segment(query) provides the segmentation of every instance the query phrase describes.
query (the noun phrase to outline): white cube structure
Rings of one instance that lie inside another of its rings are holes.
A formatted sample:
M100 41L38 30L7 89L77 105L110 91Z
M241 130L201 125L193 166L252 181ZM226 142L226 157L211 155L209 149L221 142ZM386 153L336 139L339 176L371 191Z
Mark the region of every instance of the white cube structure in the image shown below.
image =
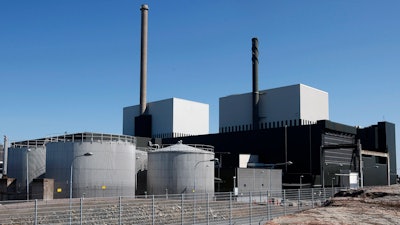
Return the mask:
M302 84L288 86L265 90L259 92L259 128L269 128L286 126L292 126L315 123L318 120L329 120L329 112L328 93ZM219 103L219 126L220 132L228 132L248 130L252 130L252 92L243 94L233 95L220 98Z
M147 114L152 116L152 137L155 138L180 137L186 136L208 134L209 132L209 105L202 103L176 98L168 99L147 103ZM139 104L134 106L126 107L123 110L123 134L135 136L135 117L140 115L140 108Z

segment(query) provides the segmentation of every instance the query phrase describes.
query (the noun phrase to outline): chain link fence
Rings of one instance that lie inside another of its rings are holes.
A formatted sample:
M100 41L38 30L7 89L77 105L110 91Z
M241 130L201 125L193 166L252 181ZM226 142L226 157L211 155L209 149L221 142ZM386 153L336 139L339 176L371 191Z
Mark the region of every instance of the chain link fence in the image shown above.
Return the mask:
M231 192L225 193L203 194L159 195L148 195L132 197L97 198L86 198L43 200L21 201L0 201L0 224L122 224L238 224L262 224L273 218L294 213L323 205L338 189L334 188L316 189L297 189L241 193L235 195Z

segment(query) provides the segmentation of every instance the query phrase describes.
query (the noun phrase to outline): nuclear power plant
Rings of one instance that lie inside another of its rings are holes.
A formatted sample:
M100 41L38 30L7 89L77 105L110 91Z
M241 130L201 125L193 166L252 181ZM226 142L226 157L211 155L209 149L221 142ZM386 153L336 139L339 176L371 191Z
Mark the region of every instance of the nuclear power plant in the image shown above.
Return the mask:
M219 97L219 133L209 134L209 104L173 97L147 103L147 59L148 5L142 5L141 12L140 104L123 108L122 134L82 133L68 134L10 143L5 138L3 179L7 179L7 193L2 193L2 199L43 198L94 197L171 194L257 191L275 189L318 187L332 186L341 187L379 185L388 185L396 183L396 167L395 124L388 122L378 122L368 127L358 127L337 123L329 120L329 94L322 90L302 84L260 90L258 86L258 48L259 42L257 38L252 38L249 48L251 54L252 86L251 92Z

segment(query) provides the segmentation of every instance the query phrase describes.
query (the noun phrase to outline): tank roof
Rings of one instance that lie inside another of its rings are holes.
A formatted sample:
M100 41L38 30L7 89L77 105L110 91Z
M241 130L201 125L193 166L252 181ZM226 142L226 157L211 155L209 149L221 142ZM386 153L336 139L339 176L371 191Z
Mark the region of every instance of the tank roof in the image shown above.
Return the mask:
M180 141L176 144L168 145L163 145L162 148L157 149L153 149L152 153L153 152L184 152L201 153L205 153L214 152L214 147L209 145L193 144L183 144L182 141Z

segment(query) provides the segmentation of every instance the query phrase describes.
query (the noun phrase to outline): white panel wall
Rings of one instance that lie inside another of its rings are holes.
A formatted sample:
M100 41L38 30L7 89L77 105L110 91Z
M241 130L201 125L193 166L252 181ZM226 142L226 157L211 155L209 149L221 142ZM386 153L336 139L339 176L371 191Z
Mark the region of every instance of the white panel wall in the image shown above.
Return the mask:
M305 120L313 121L322 120L329 120L329 104L328 93L305 85L300 85L300 92L301 93L300 100L301 104L300 113L300 117Z
M149 103L148 106L149 114L152 115L152 135L167 134L173 132L173 113L174 115L173 106L173 99L165 99L167 100L163 100Z
M152 117L152 131L153 135L156 134L171 133L173 130L173 99L162 100L161 101L151 102L147 104L147 111ZM134 105L136 106L125 107L123 110L123 135L130 135L135 136L135 117L140 116L140 105Z
M219 127L235 126L244 125L252 125L252 93L245 93L247 94L234 95L220 98L219 103Z
M180 134L182 135L192 135L209 134L209 105L207 104L176 98L167 99L148 103L147 108L148 113L152 116L152 135L155 137L163 137L162 135ZM134 130L134 121L136 116L139 116L139 105L127 107L123 108L123 135L135 135Z
M174 98L173 113L174 111L173 118L173 133L195 135L208 134L209 132L209 108L208 104L199 103L191 101L180 99Z
M299 119L300 111L300 94L298 85L293 85L291 86L283 87L266 90L261 92L260 97L260 104L259 109L261 120L260 122L269 122L290 120Z
M275 123L274 127L280 126L284 123L295 125L299 125L299 120L306 120L313 123L319 120L324 120L329 119L328 93L302 84L293 85L260 91L259 111L260 119L260 127L270 127ZM238 125L240 127L252 124L252 93L244 93L246 94L234 95L220 98L219 105L220 105L219 124L220 130L230 127L231 132L235 130Z

